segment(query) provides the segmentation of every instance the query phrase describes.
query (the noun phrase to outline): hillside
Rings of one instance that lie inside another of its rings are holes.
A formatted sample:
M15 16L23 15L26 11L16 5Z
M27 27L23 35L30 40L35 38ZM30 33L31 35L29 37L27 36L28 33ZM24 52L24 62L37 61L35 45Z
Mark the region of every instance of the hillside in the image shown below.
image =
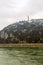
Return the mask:
M0 32L0 43L11 43L9 42L16 43L20 43L18 42L26 43L24 42L31 43L38 43L36 42L41 43L43 43L43 19L32 19L30 23L27 21L20 21L16 23L9 25L2 30Z

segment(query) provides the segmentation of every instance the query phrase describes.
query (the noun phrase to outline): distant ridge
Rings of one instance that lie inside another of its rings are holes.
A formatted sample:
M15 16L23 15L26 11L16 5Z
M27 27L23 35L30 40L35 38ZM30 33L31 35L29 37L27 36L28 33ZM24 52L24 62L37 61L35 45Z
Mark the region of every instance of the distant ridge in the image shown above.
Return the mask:
M20 21L16 23L9 25L2 30L0 32L0 43L6 43L4 42L8 43L12 42L13 43L20 43L18 42L26 43L24 42L33 43L38 43L36 42L41 43L43 43L43 19L32 19L30 23L27 21Z

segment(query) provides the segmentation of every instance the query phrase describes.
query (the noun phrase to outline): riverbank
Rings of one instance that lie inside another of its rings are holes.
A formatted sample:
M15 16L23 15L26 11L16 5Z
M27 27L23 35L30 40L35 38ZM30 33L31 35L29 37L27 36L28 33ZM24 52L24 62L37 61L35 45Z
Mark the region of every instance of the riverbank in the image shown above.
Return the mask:
M43 43L25 43L23 44L24 43L19 44L21 43L15 44L11 44L13 43L8 44L4 43L6 44L0 44L0 47L43 47Z

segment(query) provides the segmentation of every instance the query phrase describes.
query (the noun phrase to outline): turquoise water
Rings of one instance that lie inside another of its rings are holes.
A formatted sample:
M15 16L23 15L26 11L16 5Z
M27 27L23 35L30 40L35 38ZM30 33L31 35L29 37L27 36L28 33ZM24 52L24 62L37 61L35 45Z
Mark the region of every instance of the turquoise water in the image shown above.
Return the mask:
M0 65L43 65L43 48L0 48Z

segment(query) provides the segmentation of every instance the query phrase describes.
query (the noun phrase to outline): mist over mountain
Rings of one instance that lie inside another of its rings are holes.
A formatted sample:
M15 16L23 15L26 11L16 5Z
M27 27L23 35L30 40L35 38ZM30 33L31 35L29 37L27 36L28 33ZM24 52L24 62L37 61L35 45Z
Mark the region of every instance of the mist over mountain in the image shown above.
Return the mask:
M31 22L27 21L23 20L25 21L20 21L16 23L9 25L2 30L0 32L0 42L4 43L8 43L12 42L13 43L19 43L20 42L25 43L23 42L32 43L38 43L36 42L41 43L43 43L43 19L32 19Z

